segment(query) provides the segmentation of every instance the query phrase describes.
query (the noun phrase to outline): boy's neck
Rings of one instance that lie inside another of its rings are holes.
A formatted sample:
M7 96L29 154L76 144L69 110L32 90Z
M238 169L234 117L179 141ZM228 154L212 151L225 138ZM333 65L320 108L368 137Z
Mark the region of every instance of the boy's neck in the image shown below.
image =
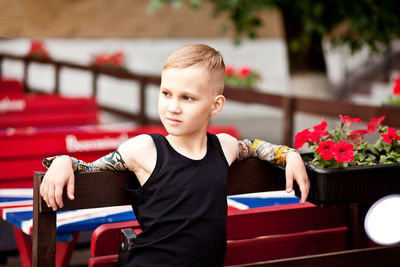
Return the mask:
M205 155L207 151L207 136L206 132L199 132L194 135L186 136L179 136L169 135L166 137L171 146L178 152L183 155L189 158L197 160L198 159L202 159Z

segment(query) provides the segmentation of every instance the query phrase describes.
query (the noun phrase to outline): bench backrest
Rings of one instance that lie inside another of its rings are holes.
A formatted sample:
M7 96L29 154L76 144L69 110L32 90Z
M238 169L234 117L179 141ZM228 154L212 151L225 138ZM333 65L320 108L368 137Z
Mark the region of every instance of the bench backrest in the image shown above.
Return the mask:
M64 193L64 206L61 210L71 210L131 204L125 190L125 185L129 182L137 181L133 173L127 172L119 172L103 171L101 172L89 172L76 174L75 185L75 201L70 201ZM276 190L281 190L285 187L284 171L270 164L262 162L258 160L249 160L241 162L235 163L230 167L227 191L229 195ZM33 234L33 266L55 266L56 230L56 212L49 209L44 201L40 196L39 190L41 181L45 172L34 172L34 179Z

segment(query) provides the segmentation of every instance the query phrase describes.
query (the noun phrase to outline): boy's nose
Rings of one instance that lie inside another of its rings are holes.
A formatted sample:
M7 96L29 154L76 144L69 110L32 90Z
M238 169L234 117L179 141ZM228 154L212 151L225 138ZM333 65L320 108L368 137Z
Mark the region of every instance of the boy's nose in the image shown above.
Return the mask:
M168 106L168 112L175 113L179 113L181 110L180 106L178 102L179 101L173 100L172 99Z

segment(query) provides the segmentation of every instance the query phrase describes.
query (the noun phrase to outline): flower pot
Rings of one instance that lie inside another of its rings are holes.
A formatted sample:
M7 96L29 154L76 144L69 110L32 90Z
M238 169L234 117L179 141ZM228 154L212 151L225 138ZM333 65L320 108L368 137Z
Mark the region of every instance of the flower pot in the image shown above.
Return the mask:
M306 167L311 186L310 192L307 201L312 203L321 207L342 204L369 202L377 200L386 195L396 193L400 193L400 163L392 164L382 164L370 166L359 166L335 169L319 168L306 161ZM299 189L295 187L296 195L300 196Z

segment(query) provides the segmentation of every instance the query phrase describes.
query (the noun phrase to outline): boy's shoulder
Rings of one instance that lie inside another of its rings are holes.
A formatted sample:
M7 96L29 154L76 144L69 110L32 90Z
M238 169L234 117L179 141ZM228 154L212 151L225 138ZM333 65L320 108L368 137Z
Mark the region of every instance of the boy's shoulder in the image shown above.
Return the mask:
M154 143L152 137L148 134L141 134L139 135L138 135L129 139L123 143L122 143L118 149L118 150L122 149L133 150L143 149L145 148L154 147Z
M124 160L128 165L128 166L132 164L133 161L137 163L142 161L156 156L156 149L155 145L151 136L147 134L142 134L131 138L119 146L118 150L122 156Z
M238 140L234 137L228 134L224 133L220 133L216 135L218 138L222 148L225 156L229 164L229 165L234 161L236 160L238 152Z

